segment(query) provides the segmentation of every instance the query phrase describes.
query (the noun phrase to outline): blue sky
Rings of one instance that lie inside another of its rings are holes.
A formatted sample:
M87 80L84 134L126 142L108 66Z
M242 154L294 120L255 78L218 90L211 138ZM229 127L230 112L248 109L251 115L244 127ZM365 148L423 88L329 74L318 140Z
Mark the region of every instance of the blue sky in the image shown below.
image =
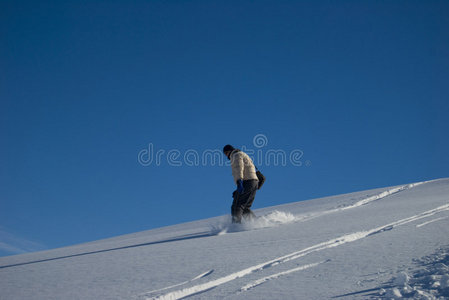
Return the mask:
M373 188L439 178L448 176L449 83L449 3L445 1L87 1L1 1L0 9L0 255L58 247L229 213L234 185L229 167L208 163L189 167L181 157L190 150L200 154L207 150L220 149L226 144L262 151L280 150L287 154L299 149L301 166L261 163L259 167L267 177L266 185L257 195L254 208ZM180 152L181 167L172 166L165 160L145 166L139 163L138 154L150 145L156 150ZM257 134L263 135L267 144L258 149L252 142Z

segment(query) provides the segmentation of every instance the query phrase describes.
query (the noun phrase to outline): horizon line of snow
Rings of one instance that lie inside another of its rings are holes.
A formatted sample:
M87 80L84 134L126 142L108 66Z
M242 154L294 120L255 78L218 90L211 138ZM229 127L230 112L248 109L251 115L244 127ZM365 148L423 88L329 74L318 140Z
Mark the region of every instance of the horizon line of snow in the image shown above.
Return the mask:
M309 247L262 263L254 266L249 267L237 272L219 278L208 282L172 292L147 299L156 300L178 299L197 294L239 278L243 277L260 270L303 257L311 253L333 248L344 244L353 242L369 236L387 231L399 226L434 215L440 212L449 210L449 203L413 216L406 218L381 226L369 230L350 233Z

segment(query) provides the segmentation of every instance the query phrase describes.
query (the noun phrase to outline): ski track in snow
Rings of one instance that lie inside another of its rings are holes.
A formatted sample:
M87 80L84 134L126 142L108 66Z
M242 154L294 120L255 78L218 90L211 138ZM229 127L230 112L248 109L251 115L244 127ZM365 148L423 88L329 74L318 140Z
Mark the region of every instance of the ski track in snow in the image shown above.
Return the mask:
M345 244L357 241L364 238L388 231L400 226L449 210L449 203L431 210L378 227L369 230L356 232L344 235L283 256L261 263L210 281L179 290L174 291L154 297L146 299L157 299L161 300L172 299L179 299L203 292L237 279L248 275L286 262L298 259L312 253L333 248ZM399 191L403 190L413 185L408 185L398 188L392 189L377 195L390 195ZM351 206L352 207L360 206L387 196L380 197L372 196L370 201L362 200ZM260 279L264 282L286 274L283 272ZM301 270L301 267L290 270L290 273ZM303 269L313 267L309 265L302 266ZM253 287L260 285L256 283ZM241 290L245 290L246 285ZM347 207L343 209L349 209ZM318 265L312 264L314 266Z
M352 205L344 206L320 212L312 213L307 215L301 216L296 217L297 221L305 221L326 215L347 210L359 207L370 203L376 201L380 200L389 196L403 191L408 190L420 185L427 183L432 181L423 181L425 182L420 182L409 184L404 185L397 187L392 188L372 196L370 196L358 201Z
M205 277L213 273L215 271L212 269L197 276L189 280L173 285L163 288L146 292L144 293L139 294L138 297L143 297L147 298L152 294L163 291L169 289L177 287L183 285L188 284L194 281Z
M443 220L448 218L447 215L446 217L442 217L431 220L420 224L416 225L417 228L430 224L437 221Z
M325 260L327 261L323 261L306 265L304 265L281 272L256 280L242 287L241 290L243 292L258 286L270 280L279 278L279 277L290 274L296 272L304 270L317 266L331 260Z

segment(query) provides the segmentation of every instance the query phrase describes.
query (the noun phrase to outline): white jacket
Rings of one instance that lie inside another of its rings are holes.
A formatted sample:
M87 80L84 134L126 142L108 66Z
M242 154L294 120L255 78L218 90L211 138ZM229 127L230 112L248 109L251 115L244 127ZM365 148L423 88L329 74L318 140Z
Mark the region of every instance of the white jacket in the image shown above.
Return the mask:
M234 150L230 156L232 172L233 178L236 183L239 179L244 180L258 180L255 167L251 159L247 154L243 152L238 150Z

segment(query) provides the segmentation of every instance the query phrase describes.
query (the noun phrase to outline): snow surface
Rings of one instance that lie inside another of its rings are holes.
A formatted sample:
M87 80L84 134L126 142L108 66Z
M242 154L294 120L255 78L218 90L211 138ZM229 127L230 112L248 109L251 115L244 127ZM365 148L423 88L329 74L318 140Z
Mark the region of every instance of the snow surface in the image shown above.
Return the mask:
M177 299L188 297L195 299L396 299L404 298L423 299L449 299L449 179L436 180L316 199L256 210L257 219L240 225L231 224L229 215L162 228L64 248L0 258L0 299Z

